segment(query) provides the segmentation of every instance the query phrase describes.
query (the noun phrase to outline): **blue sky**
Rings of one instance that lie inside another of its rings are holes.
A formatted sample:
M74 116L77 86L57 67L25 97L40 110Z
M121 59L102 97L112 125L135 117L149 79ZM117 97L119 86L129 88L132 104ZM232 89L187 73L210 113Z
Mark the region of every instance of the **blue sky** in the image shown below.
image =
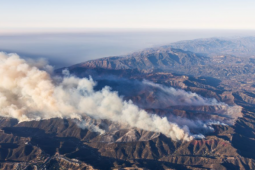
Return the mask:
M181 0L177 1L171 0L130 0L126 1L122 0L45 0L41 1L29 0L0 0L0 32L42 30L46 31L59 30L80 30L106 29L255 29L255 0Z

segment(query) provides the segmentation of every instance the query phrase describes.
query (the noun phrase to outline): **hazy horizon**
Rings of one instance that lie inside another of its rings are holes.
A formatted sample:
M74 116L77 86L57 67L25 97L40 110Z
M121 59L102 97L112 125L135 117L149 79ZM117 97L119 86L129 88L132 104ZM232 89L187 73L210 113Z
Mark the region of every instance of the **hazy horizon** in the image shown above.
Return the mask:
M49 63L57 68L67 66L86 61L109 56L119 56L128 54L145 49L169 44L173 42L203 38L220 37L236 37L255 36L255 31L231 30L169 30L160 31L156 30L124 31L113 31L108 30L104 31L91 32L83 33L42 33L18 34L0 35L0 50L9 53L17 53L23 57L34 58L43 58L49 61Z

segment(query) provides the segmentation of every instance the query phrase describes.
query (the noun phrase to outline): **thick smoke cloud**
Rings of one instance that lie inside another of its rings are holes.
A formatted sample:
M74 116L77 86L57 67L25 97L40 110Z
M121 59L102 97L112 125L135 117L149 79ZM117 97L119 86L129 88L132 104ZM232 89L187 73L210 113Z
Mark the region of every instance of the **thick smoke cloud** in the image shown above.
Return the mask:
M19 56L15 54L8 54L0 53L0 78L2 82L0 84L0 115L6 117L10 117L18 119L20 121L27 121L54 118L56 117L63 118L75 118L81 120L83 115L98 119L107 119L116 122L128 124L129 126L139 128L150 131L160 132L173 139L174 140L190 140L193 138L184 127L182 130L177 124L169 122L166 118L162 118L156 115L150 114L145 111L140 109L130 101L123 101L123 99L118 96L117 92L112 92L108 86L99 91L94 91L93 87L97 84L90 78L79 78L71 76L63 78L55 84L52 78L46 71L40 70L38 68L31 65L24 60L19 58Z
M207 125L202 122L197 123L186 119L174 118L172 123L165 117L162 118L154 114L150 114L137 106L131 101L126 101L107 86L97 91L93 90L97 83L90 78L78 78L69 74L68 70L63 70L64 78L58 77L51 77L49 72L53 69L44 63L44 61L36 62L27 61L22 59L17 54L10 54L0 53L0 116L16 118L21 122L26 121L56 118L66 118L77 119L77 125L83 128L87 128L100 133L104 133L104 130L100 129L84 119L84 117L90 117L94 119L105 119L122 124L125 124L129 127L135 127L149 131L160 132L175 140L190 140L196 137L203 137L203 135L194 135L190 132L189 127L201 127L209 132L211 129L210 125ZM218 114L226 114L228 117L236 114L236 110L224 104L219 103L214 99L206 99L194 93L189 93L182 90L169 89L160 85L145 81L142 83L159 88L177 99L184 98L187 105L219 105L223 109L219 109Z

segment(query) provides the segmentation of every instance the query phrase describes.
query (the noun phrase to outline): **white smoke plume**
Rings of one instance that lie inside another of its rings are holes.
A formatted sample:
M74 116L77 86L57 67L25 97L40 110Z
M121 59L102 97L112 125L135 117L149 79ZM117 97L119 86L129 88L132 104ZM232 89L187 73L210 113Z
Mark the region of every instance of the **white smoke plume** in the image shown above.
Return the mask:
M228 124L234 124L236 120L238 117L242 117L242 107L236 105L232 106L227 105L227 104L222 102L218 102L215 98L206 98L201 96L196 93L190 92L185 91L181 89L176 89L172 87L168 87L145 80L143 80L143 84L148 85L161 90L168 95L164 98L164 101L167 101L170 107L171 106L181 105L184 106L214 106L215 110L213 114L220 116L220 117L215 116L215 118L214 122L217 122L222 121ZM223 120L216 121L221 117L226 118Z
M172 99L171 101L175 103L172 103L172 105L185 105L189 106L194 105L217 105L217 103L218 103L216 99L208 98L204 98L201 96L197 94L192 92L188 92L184 90L180 89L176 89L172 87L168 87L158 84L152 82L147 80L143 80L143 83L150 86L157 88L168 94L168 97Z
M190 140L194 137L190 135L187 127L180 128L177 124L169 122L166 118L162 118L156 115L147 113L145 110L140 109L130 101L125 101L120 97L119 97L117 92L112 92L108 86L99 91L94 91L94 87L96 84L92 79L82 78L82 79L72 76L66 77L56 83L46 71L41 70L25 61L15 54L10 54L0 53L0 115L6 117L10 117L18 119L20 121L27 121L54 118L75 118L81 120L83 116L89 116L98 119L107 119L115 122L127 124L132 127L135 127L149 131L160 132L173 139L174 140Z
M89 121L87 120L83 120L79 121L75 121L78 126L83 129L87 129L93 132L97 132L101 134L104 134L105 132L106 131L102 129L95 125L94 122L93 123L90 119Z

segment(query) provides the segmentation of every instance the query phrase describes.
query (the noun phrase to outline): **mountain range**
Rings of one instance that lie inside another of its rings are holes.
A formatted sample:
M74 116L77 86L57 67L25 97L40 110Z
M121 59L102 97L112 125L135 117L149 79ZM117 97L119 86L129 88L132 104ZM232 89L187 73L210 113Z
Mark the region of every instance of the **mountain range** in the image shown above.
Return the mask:
M0 166L4 169L107 169L205 169L255 169L255 115L254 109L255 99L255 84L254 80L255 64L254 37L246 37L244 38L228 39L212 38L178 42L168 45L149 49L123 56L116 56L88 61L71 66L55 70L55 75L61 76L67 69L69 74L81 78L92 76L96 82L95 91L99 91L108 86L126 101L132 100L134 104L150 113L171 120L181 126L187 125L190 130L190 134L201 135L205 137L195 138L189 141L174 140L162 133L150 131L106 119L98 119L87 116L82 117L87 123L83 129L78 123L76 119L66 119L56 118L19 122L15 119L2 117L0 121ZM235 117L234 112L239 110L235 106L242 109ZM227 113L224 107L234 108Z

